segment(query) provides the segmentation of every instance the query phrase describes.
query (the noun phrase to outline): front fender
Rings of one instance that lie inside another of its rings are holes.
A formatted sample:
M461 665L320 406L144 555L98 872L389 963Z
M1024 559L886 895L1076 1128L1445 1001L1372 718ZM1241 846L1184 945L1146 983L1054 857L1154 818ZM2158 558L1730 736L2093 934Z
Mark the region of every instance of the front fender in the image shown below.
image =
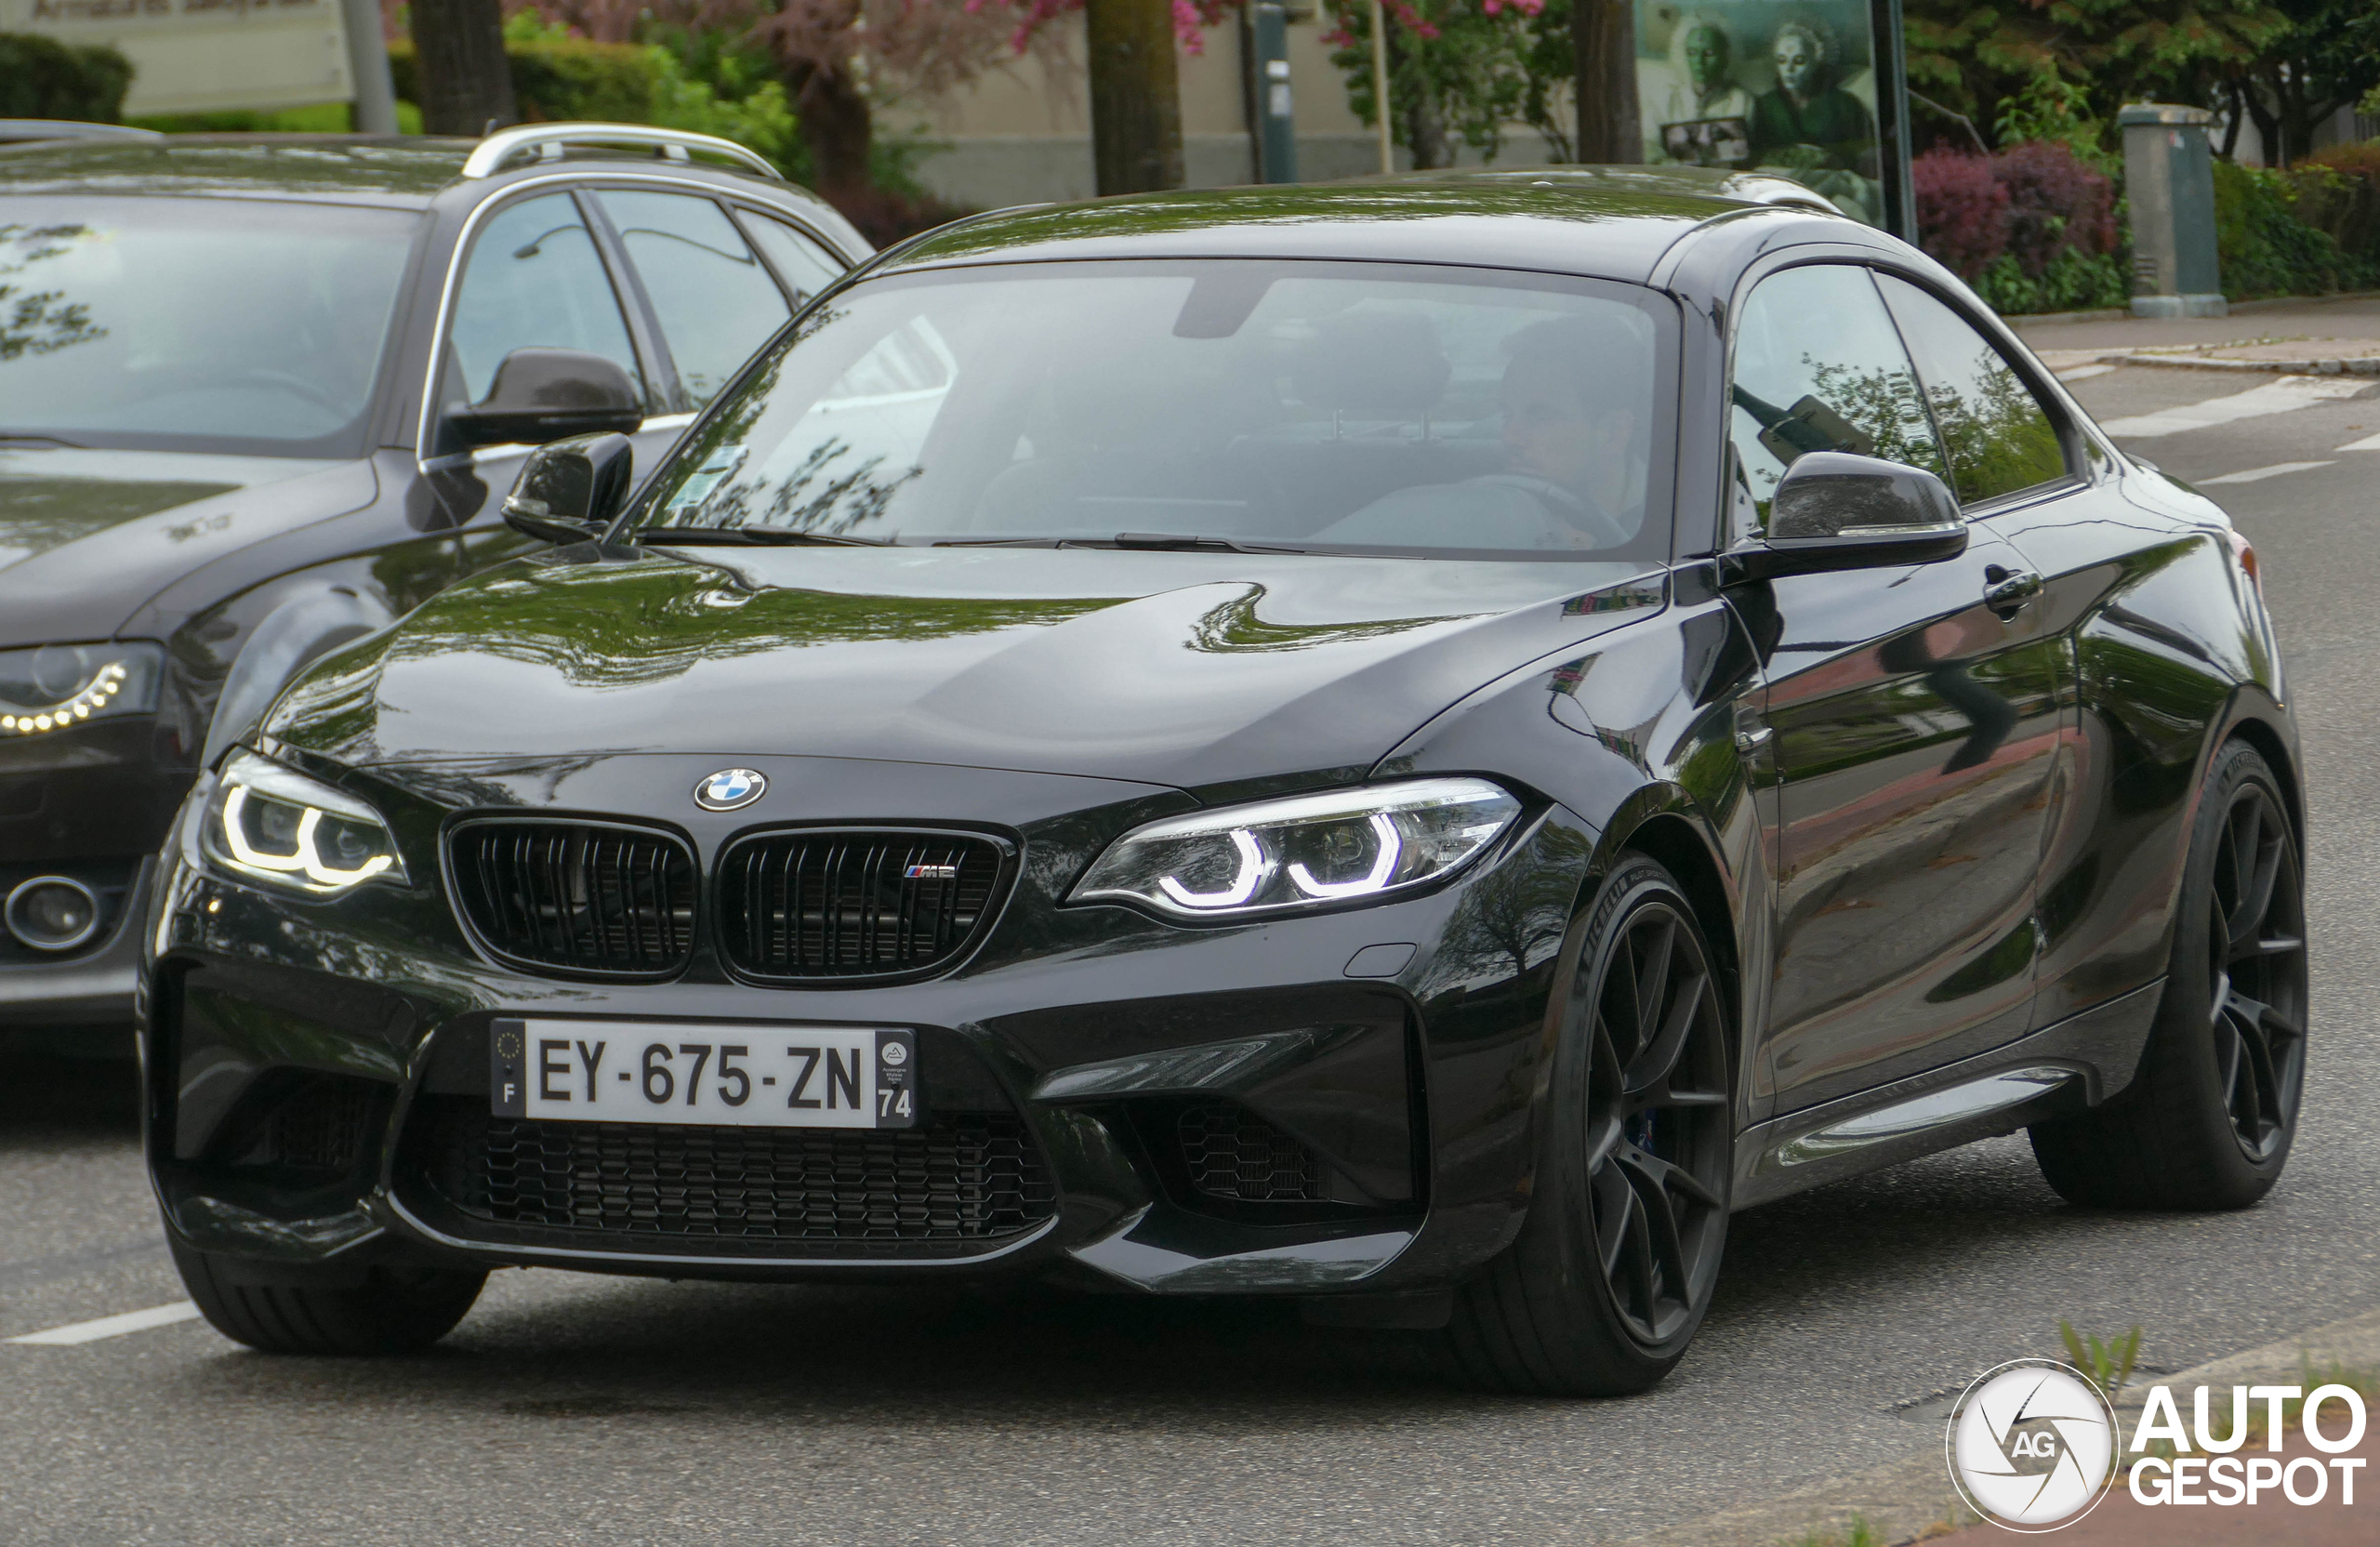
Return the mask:
M257 625L237 654L217 699L199 766L211 769L229 747L252 734L275 697L299 670L330 651L377 631L394 622L394 614L381 599L353 587L333 583L286 600Z

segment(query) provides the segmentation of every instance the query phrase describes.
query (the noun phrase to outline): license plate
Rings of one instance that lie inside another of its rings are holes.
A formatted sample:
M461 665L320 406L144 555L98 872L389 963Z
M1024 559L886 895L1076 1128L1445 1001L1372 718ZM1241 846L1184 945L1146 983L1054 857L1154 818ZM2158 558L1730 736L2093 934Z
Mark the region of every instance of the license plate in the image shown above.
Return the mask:
M492 1115L533 1119L743 1127L908 1129L917 1123L919 1078L915 1032L906 1029L818 1025L626 1023L502 1018L493 1023L489 1040Z

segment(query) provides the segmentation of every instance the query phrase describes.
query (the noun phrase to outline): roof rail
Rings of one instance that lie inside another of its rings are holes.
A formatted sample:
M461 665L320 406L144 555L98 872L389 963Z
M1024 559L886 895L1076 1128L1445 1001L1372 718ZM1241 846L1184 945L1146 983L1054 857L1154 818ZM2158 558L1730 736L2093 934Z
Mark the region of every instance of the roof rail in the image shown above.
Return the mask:
M469 178L488 178L512 162L531 153L538 160L558 160L568 148L605 146L650 148L665 159L689 161L691 152L699 152L734 161L744 168L782 182L783 175L767 160L747 147L721 138L651 126L594 123L544 123L499 130L481 140L466 160L460 175Z
M148 142L162 141L165 137L157 131L119 125L66 120L0 118L0 143L69 139L99 139Z

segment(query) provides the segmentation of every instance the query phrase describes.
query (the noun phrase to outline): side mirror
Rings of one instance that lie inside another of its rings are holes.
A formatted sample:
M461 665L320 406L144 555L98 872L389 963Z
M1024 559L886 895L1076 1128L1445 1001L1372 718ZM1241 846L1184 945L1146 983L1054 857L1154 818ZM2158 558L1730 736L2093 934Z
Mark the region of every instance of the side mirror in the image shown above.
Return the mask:
M641 394L634 379L616 363L595 354L572 350L534 348L513 350L501 362L485 400L449 414L448 422L465 444L542 443L564 437L608 432L631 433L641 426L643 416Z
M1964 552L1969 532L1954 497L1940 478L1922 469L1873 457L1839 452L1812 451L1796 457L1780 480L1772 500L1765 539L1723 555L1723 572L1727 581L1762 579L1791 575L1937 562Z
M594 539L611 525L627 503L633 462L633 446L622 433L607 433L562 441L539 447L529 455L501 509L507 525L541 540L565 544Z

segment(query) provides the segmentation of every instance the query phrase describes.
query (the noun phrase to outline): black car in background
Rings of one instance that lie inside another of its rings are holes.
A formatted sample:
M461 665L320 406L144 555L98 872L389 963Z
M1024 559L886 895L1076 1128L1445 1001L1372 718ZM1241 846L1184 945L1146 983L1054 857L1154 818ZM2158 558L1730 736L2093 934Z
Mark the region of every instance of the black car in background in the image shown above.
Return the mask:
M1955 278L1911 248L1843 218L1577 178L1166 194L986 217L918 238L804 313L628 498L617 436L573 439L533 455L511 505L557 546L479 575L310 668L198 783L170 840L145 975L148 1154L180 1272L213 1325L260 1349L347 1353L419 1347L459 1319L492 1266L833 1283L1033 1274L1130 1293L1297 1295L1318 1321L1426 1332L1485 1382L1564 1395L1640 1391L1678 1360L1711 1302L1730 1210L2018 1127L2064 1196L2103 1207L2241 1208L2275 1183L2294 1138L2307 1035L2298 747L2253 552L2214 504L2122 453Z
M0 1025L128 1023L150 859L197 770L216 760L298 666L397 616L456 579L530 546L495 509L529 443L596 428L626 431L647 467L800 302L869 252L851 225L740 147L697 136L605 125L540 125L473 141L292 136L162 136L117 128L0 149Z

